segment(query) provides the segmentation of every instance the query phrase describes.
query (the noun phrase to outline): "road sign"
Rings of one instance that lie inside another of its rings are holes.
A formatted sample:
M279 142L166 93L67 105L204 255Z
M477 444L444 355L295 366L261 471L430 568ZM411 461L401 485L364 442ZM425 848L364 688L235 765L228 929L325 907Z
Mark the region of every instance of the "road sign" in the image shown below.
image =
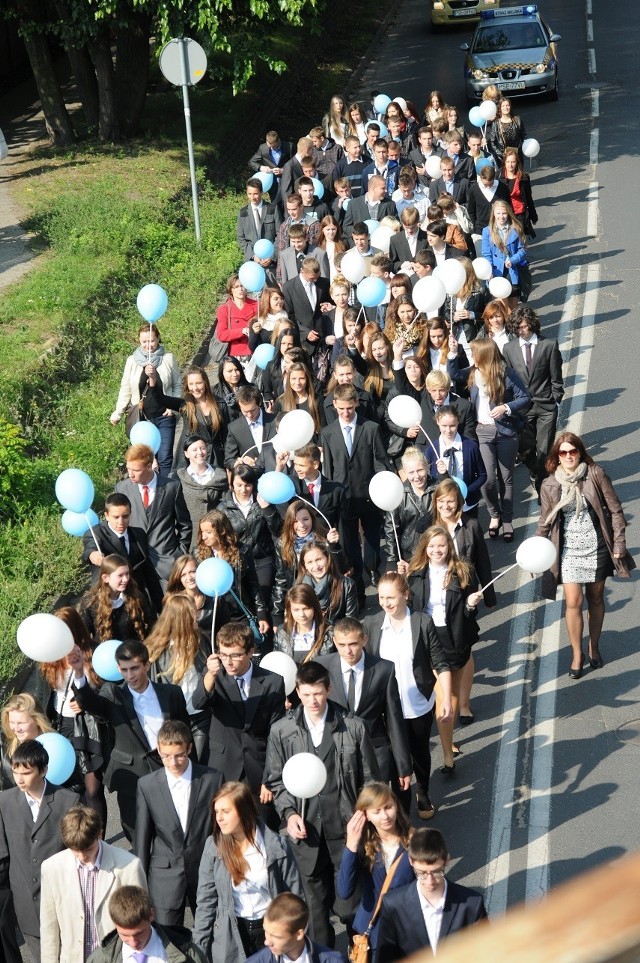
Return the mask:
M173 39L166 44L160 54L159 65L163 76L171 83L177 86L182 86L185 82L183 76L183 48L186 64L187 84L195 85L203 78L207 68L207 59L204 49L194 40L186 38Z

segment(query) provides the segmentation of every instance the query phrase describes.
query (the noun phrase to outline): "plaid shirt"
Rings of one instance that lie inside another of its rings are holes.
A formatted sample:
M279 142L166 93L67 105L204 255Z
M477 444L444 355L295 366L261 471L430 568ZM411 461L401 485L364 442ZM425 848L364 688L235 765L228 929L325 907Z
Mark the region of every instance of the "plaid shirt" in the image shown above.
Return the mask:
M100 840L97 856L94 864L87 864L76 861L77 868L82 897L84 912L84 960L86 961L91 954L100 944L95 921L95 899L97 876L100 868L102 855L102 844Z

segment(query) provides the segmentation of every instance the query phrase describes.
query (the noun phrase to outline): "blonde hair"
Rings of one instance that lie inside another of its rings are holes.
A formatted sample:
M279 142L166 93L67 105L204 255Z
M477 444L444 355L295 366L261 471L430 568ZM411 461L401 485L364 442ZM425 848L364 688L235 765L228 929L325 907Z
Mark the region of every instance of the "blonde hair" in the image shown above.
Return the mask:
M0 717L1 724L7 747L7 756L11 757L19 744L17 737L11 730L9 726L9 713L14 712L28 712L39 729L41 734L54 731L42 708L34 696L28 693L21 693L11 696L3 706Z
M445 588L449 586L453 578L457 579L462 589L466 588L472 581L473 568L469 563L458 557L452 538L447 529L439 525L432 525L422 535L417 545L413 556L409 564L408 575L417 572L424 573L430 565L427 553L428 545L434 537L443 537L447 544L447 570L444 581Z

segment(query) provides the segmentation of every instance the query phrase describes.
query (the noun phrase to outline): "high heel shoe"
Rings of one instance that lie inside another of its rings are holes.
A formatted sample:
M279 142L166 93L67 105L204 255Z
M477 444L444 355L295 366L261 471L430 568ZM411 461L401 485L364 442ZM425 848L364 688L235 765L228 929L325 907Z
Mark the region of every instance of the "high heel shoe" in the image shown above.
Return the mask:
M450 776L454 773L455 767L455 761L453 761L452 765L448 765L444 764L440 769L441 774L445 775Z
M598 669L603 667L604 663L602 658L599 654L594 658L589 657L589 664L592 669Z
M513 527L511 523L503 523L503 532L502 537L505 543L512 543L514 538L514 534Z
M497 538L501 527L502 523L501 519L498 519L498 524L496 525L490 524L488 531L489 537L493 539ZM494 520L492 518L492 523Z
M579 668L575 669L571 667L568 674L571 679L577 680L581 678L583 673L583 669L585 661L584 655L582 653L580 660L580 664Z

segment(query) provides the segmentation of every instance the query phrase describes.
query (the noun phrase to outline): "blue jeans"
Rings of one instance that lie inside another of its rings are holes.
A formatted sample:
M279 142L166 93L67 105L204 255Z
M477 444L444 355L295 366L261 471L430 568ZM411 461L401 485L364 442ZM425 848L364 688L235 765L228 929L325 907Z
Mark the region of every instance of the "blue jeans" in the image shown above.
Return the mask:
M168 478L173 464L173 450L176 422L175 416L162 416L151 420L158 429L161 437L160 446L156 456L159 468L159 474L164 478Z

